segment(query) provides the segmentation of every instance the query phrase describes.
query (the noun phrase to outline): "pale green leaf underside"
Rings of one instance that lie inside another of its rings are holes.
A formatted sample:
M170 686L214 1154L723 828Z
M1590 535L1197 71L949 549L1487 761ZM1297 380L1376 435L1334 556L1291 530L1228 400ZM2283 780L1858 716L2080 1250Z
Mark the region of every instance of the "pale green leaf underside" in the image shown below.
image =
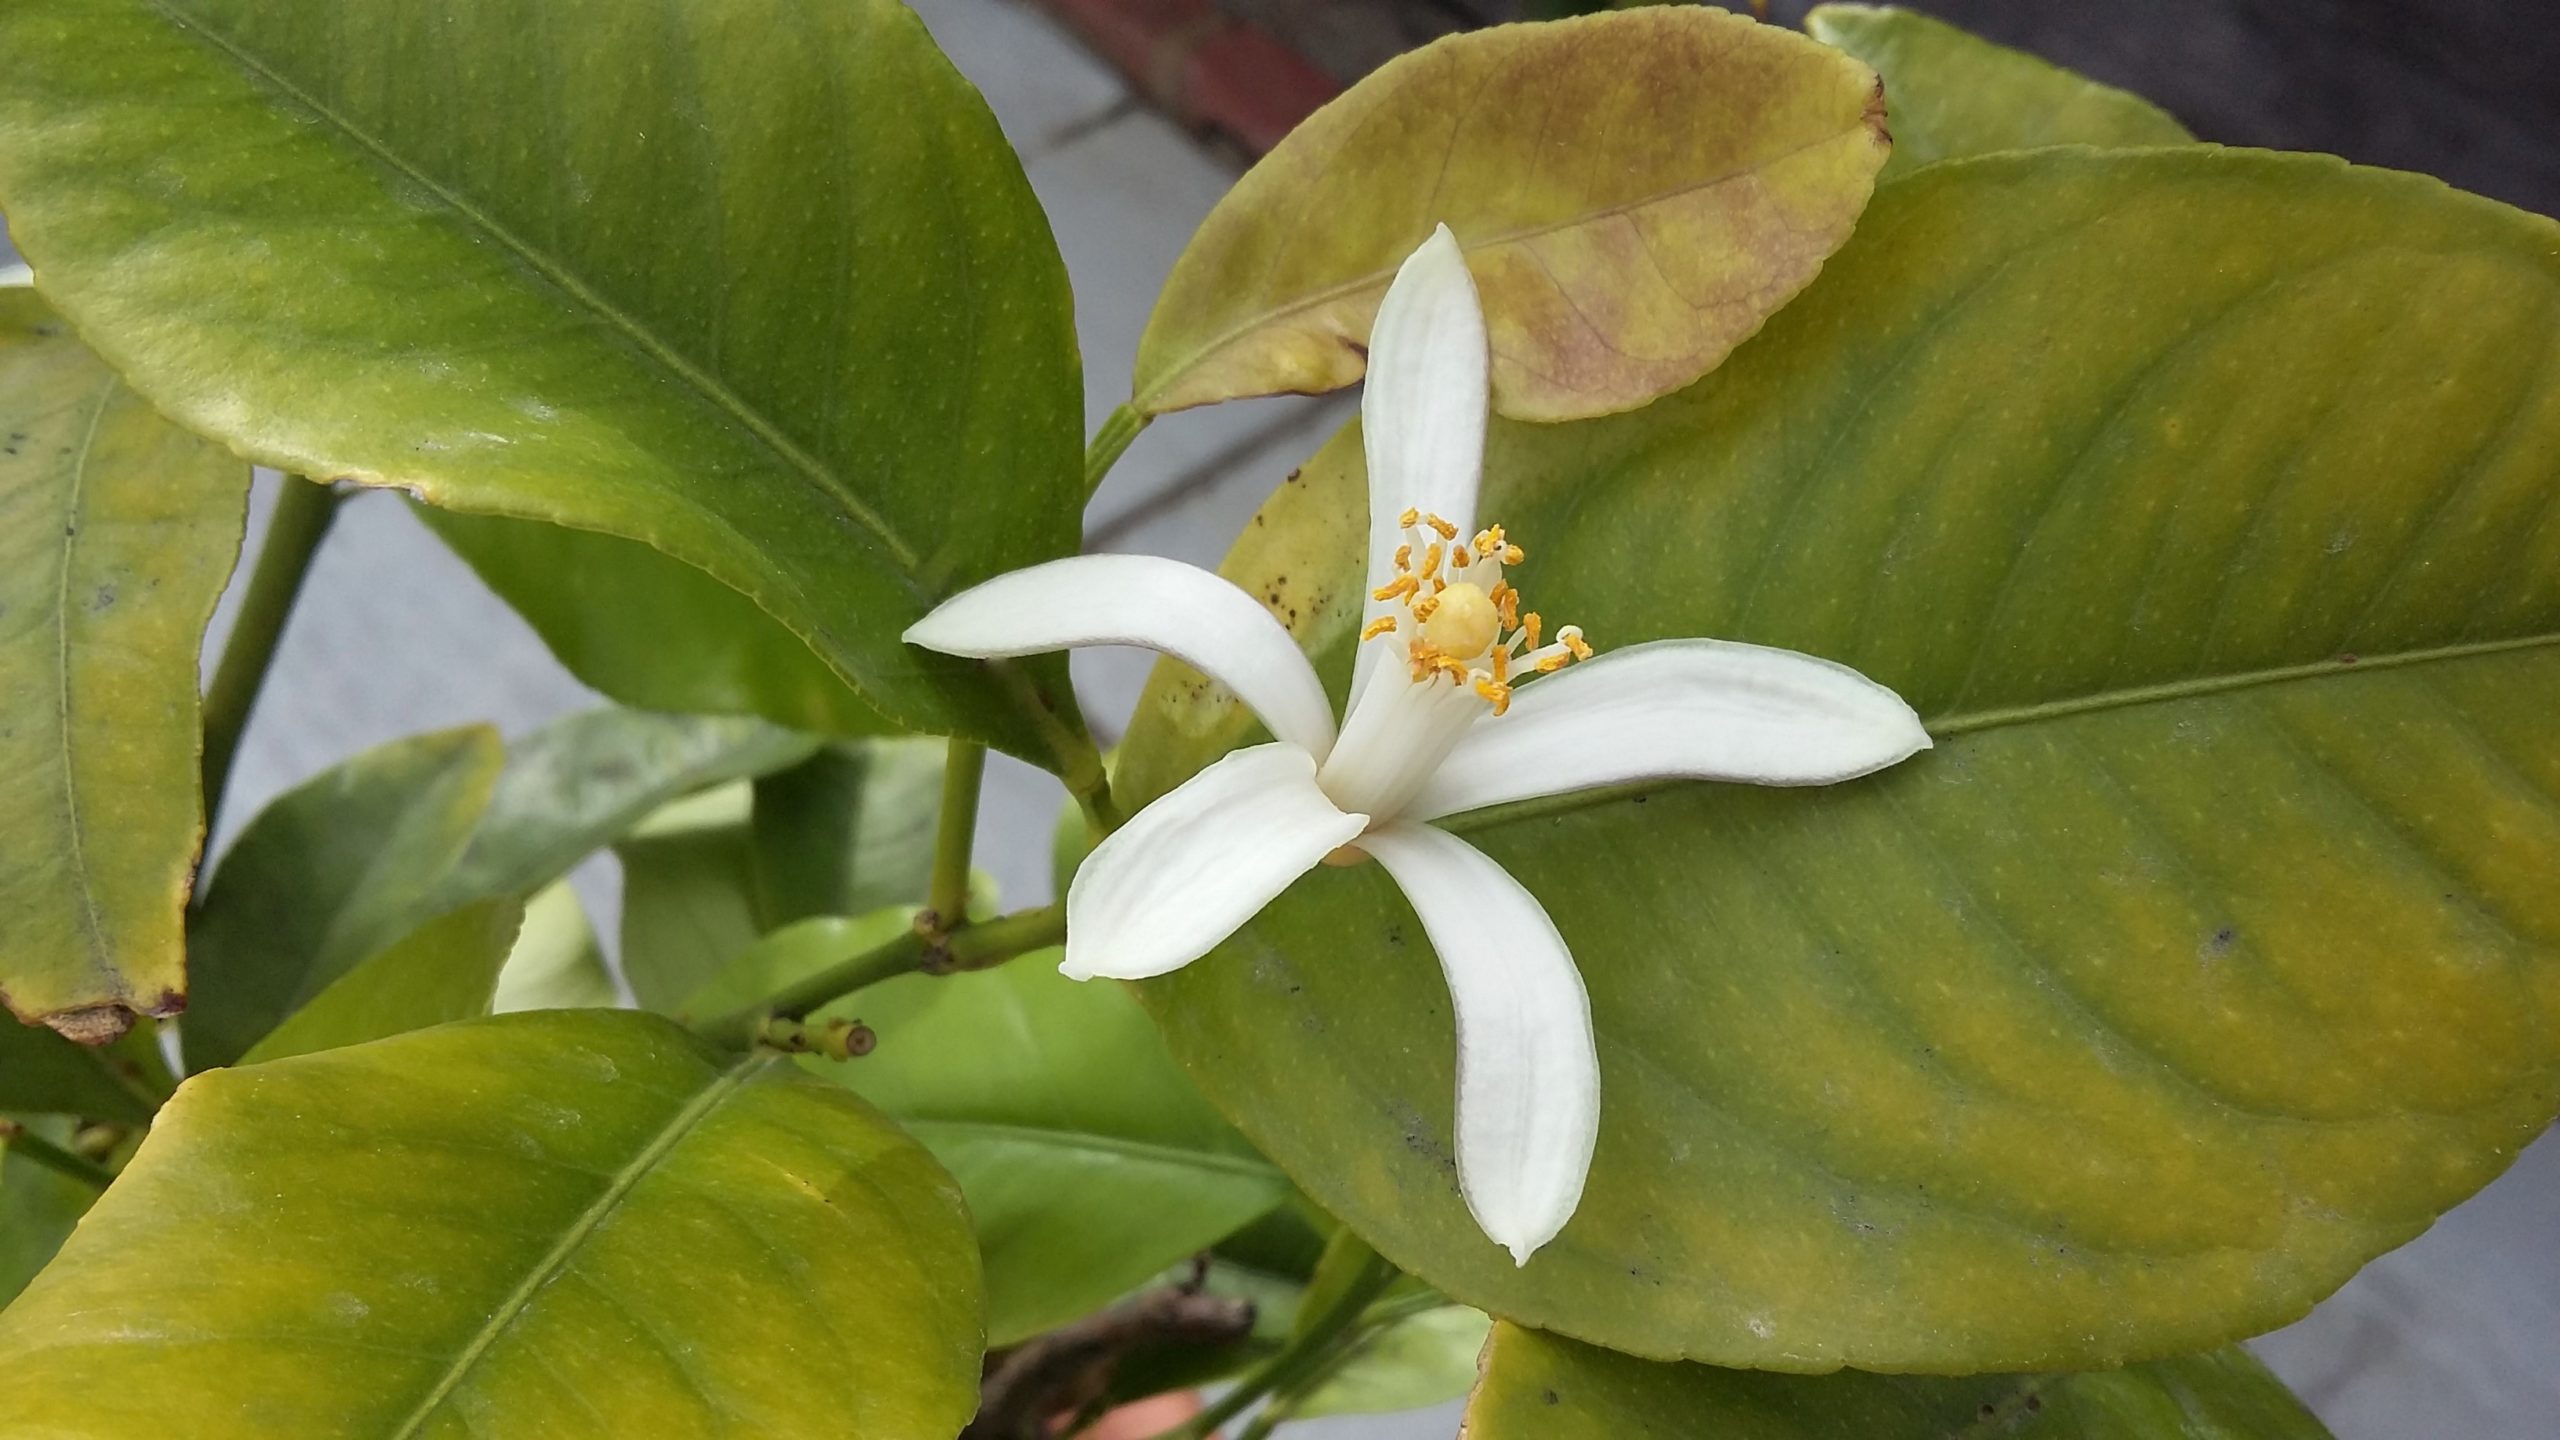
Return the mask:
M66 1032L103 1042L121 1032L134 1013L171 1014L185 1003L181 919L201 835L197 647L239 547L249 467L166 422L69 333L69 327L30 289L0 289L0 837L0 998L27 1022L53 1016Z
M2071 143L2115 148L2189 144L2194 136L2170 114L2137 95L2099 83L2021 51L1991 43L1924 14L1892 7L1822 4L1805 16L1806 33L1875 67L1884 76L1887 120L1895 146L1881 178L1895 180L1924 164L2000 151Z
M1461 827L1545 901L1590 982L1605 1115L1591 1185L1575 1221L1523 1271L1481 1236L1458 1203L1449 1149L1452 1072L1445 989L1408 909L1373 869L1318 871L1209 960L1142 990L1179 1055L1263 1151L1394 1261L1472 1305L1631 1352L1775 1368L2074 1368L2192 1349L2280 1324L2496 1174L2554 1113L2560 1003L2560 433L2560 227L2425 182L2322 160L2199 149L2011 155L1937 166L1885 191L1822 281L1713 378L1637 415L1570 427L1496 426L1484 512L1529 549L1518 576L1532 606L1610 646L1694 633L1783 645L1854 664L1915 703L1940 746L1875 779L1815 791L1693 786L1593 795L1468 818ZM1344 437L1275 500L1228 572L1295 612L1335 686L1346 678L1361 490L1356 437ZM1123 752L1128 798L1140 801L1249 731L1231 701L1167 669Z
M858 1101L767 1060L732 1061L652 1016L585 1011L508 1016L193 1079L170 1104L135 1160L52 1266L0 1320L0 1431L15 1437L176 1434L212 1440L324 1435L349 1440L448 1440L506 1433L574 1440L738 1435L948 1440L974 1408L978 1362L976 1275L960 1198L931 1159Z
M238 1063L253 1064L366 1042L442 1023L483 1017L491 1012L501 970L525 916L525 904L512 898L474 901L433 919L335 980L251 1047Z
M1288 1195L1288 1183L1200 1098L1128 993L1114 982L1069 981L1048 951L982 973L906 977L864 990L820 1013L859 1018L876 1030L877 1048L855 1063L805 1061L810 1069L860 1092L914 1133L957 1178L967 1196L986 1267L989 1344L1011 1344L1100 1308L1277 1207ZM904 920L894 911L870 924Z
M552 521L650 544L750 595L890 715L918 729L961 730L1042 756L1040 734L982 668L902 646L899 631L957 585L1075 548L1080 392L1064 272L1026 182L986 109L896 0L509 3L396 0L351 9L328 0L28 0L0 14L0 204L54 299L137 388L183 423L294 473L402 487L440 507Z
M256 817L223 857L189 923L188 948L200 990L180 1029L190 1070L233 1063L261 1038L348 973L454 905L443 893L444 877L471 841L505 757L494 730L470 727L391 741L342 763L278 798Z
M1484 1376L1466 1414L1469 1440L1819 1440L2259 1440L2328 1440L2329 1432L2255 1359L2236 1347L2112 1371L2036 1375L1902 1376L1858 1373L1805 1377L1649 1362L1499 1324L1487 1352Z

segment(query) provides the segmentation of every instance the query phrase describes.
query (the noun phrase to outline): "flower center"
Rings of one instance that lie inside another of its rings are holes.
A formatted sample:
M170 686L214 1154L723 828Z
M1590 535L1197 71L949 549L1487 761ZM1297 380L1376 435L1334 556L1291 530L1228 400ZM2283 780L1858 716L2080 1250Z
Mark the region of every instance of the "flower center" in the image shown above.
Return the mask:
M1577 626L1560 627L1552 643L1541 644L1543 623L1539 614L1521 612L1519 593L1504 579L1504 567L1522 563L1526 554L1497 524L1462 542L1456 525L1440 517L1408 509L1400 518L1407 541L1394 555L1396 574L1372 594L1375 600L1395 603L1397 609L1374 620L1361 632L1363 642L1393 633L1405 637L1411 679L1418 684L1446 677L1453 685L1471 689L1501 714L1506 711L1518 677L1555 671L1592 653Z

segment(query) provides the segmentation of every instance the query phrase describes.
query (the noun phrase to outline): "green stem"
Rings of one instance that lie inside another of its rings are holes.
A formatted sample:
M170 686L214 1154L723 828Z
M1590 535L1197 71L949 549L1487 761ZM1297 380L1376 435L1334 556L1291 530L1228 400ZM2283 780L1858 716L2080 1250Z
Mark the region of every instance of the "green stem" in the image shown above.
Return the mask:
M0 1139L8 1150L36 1164L103 1192L116 1178L113 1172L85 1157L60 1147L14 1122L0 1119Z
M1188 1420L1157 1435L1153 1440L1207 1440L1218 1428L1267 1395L1286 1394L1308 1384L1334 1362L1341 1345L1357 1327L1365 1310L1397 1277L1397 1269L1373 1252L1367 1256L1356 1276L1333 1299L1324 1311L1302 1324L1281 1351L1250 1372L1231 1389Z
M1152 417L1138 411L1128 404L1123 404L1108 416L1089 445L1085 463L1085 496L1089 500L1117 461L1139 434L1151 423Z
M208 833L218 813L238 747L311 561L334 518L341 498L333 487L287 476L232 630L203 701L203 788Z
M1058 772L1097 838L1116 829L1122 818L1113 799L1108 771L1095 744L1079 723L1072 725L1047 706L1029 674L1003 660L992 662L992 670L1010 690L1020 708L1039 731L1058 764Z
M936 933L946 935L966 923L970 872L975 826L987 754L985 746L954 738L948 745L934 862L927 897L930 924Z
M1065 933L1064 906L1019 912L952 932L939 946L920 930L911 929L880 945L850 957L761 1001L697 1027L703 1037L732 1049L747 1049L766 1020L775 1016L796 1019L847 994L896 976L929 968L947 972L989 968L1021 954L1056 943Z

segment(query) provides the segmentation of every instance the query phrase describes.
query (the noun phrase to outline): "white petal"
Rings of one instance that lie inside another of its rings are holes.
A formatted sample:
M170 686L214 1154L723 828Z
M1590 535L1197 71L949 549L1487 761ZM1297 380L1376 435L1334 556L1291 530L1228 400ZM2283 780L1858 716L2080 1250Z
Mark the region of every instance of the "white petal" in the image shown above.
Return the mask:
M1404 541L1398 519L1408 507L1439 516L1457 526L1463 536L1472 533L1487 424L1489 351L1484 320L1463 252L1444 224L1405 261L1384 297L1372 329L1362 401L1362 424L1369 479L1368 585L1372 591L1393 574L1392 554ZM1395 648L1392 642L1374 641L1361 647L1353 694L1359 694L1379 655ZM1370 599L1364 607L1364 625L1393 607Z
M1461 1189L1479 1226L1522 1264L1562 1228L1579 1203L1596 1141L1600 1079L1586 991L1563 941L1537 900L1497 864L1462 840L1428 826L1406 823L1371 832L1359 845L1386 867L1413 905L1438 956L1452 996L1457 1035L1457 1154Z
M32 269L26 263L14 263L0 266L0 289L32 287L33 282Z
M1422 820L1526 798L1645 780L1690 778L1785 786L1825 785L1886 768L1932 745L1916 714L1895 693L1847 666L1786 650L1703 638L1634 645L1521 685L1506 715L1478 720L1405 814Z
M947 600L901 636L906 642L939 652L975 658L1009 657L1081 646L1130 644L1174 655L1228 687L1259 715L1275 737L1323 757L1336 735L1331 705L1312 667L1283 626L1253 597L1212 572L1166 558L1142 555L1101 554L1067 558L1000 575Z
M1087 856L1069 886L1064 973L1074 978L1148 978L1182 967L1220 943L1332 850L1360 835L1368 817L1342 813L1314 786L1315 759L1296 745L1277 743L1240 750L1221 759L1134 816Z

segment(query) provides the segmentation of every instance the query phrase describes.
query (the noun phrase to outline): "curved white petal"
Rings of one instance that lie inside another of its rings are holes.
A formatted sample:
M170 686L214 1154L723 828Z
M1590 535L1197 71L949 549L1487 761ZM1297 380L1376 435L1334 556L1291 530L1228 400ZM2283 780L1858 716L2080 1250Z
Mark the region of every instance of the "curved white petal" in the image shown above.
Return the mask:
M1414 906L1439 958L1452 995L1457 1031L1457 1156L1462 1193L1481 1228L1523 1264L1569 1220L1581 1197L1597 1136L1600 1080L1587 995L1566 946L1538 901L1496 863L1460 839L1428 826L1401 823L1368 834L1359 845L1386 868Z
M1173 655L1227 686L1260 716L1275 737L1323 757L1336 736L1332 709L1314 670L1282 625L1249 594L1210 571L1169 559L1144 555L1100 554L1066 558L1001 575L950 598L902 634L902 640L928 649L973 658L1008 657L1081 646L1130 644Z
M1074 978L1144 979L1179 968L1212 949L1330 852L1361 834L1368 817L1340 812L1315 786L1315 759L1296 745L1276 743L1240 750L1222 758L1130 819L1086 858L1069 886L1064 973Z
M31 268L25 263L0 264L0 289L32 287L33 275Z
M1362 425L1369 481L1369 542L1365 575L1372 591L1393 574L1393 553L1404 541L1399 518L1408 507L1441 517L1472 534L1487 422L1489 354L1485 323L1462 249L1444 224L1405 261L1383 299L1372 329L1362 401ZM1360 693L1379 655L1395 648L1392 642L1374 641L1360 647L1353 694ZM1389 604L1368 599L1363 624L1388 612Z
M1788 786L1829 784L1888 767L1932 745L1917 716L1897 694L1847 666L1786 650L1703 638L1634 645L1520 686L1507 714L1478 720L1405 813L1411 819L1429 819L1510 801L1643 780L1689 778Z

